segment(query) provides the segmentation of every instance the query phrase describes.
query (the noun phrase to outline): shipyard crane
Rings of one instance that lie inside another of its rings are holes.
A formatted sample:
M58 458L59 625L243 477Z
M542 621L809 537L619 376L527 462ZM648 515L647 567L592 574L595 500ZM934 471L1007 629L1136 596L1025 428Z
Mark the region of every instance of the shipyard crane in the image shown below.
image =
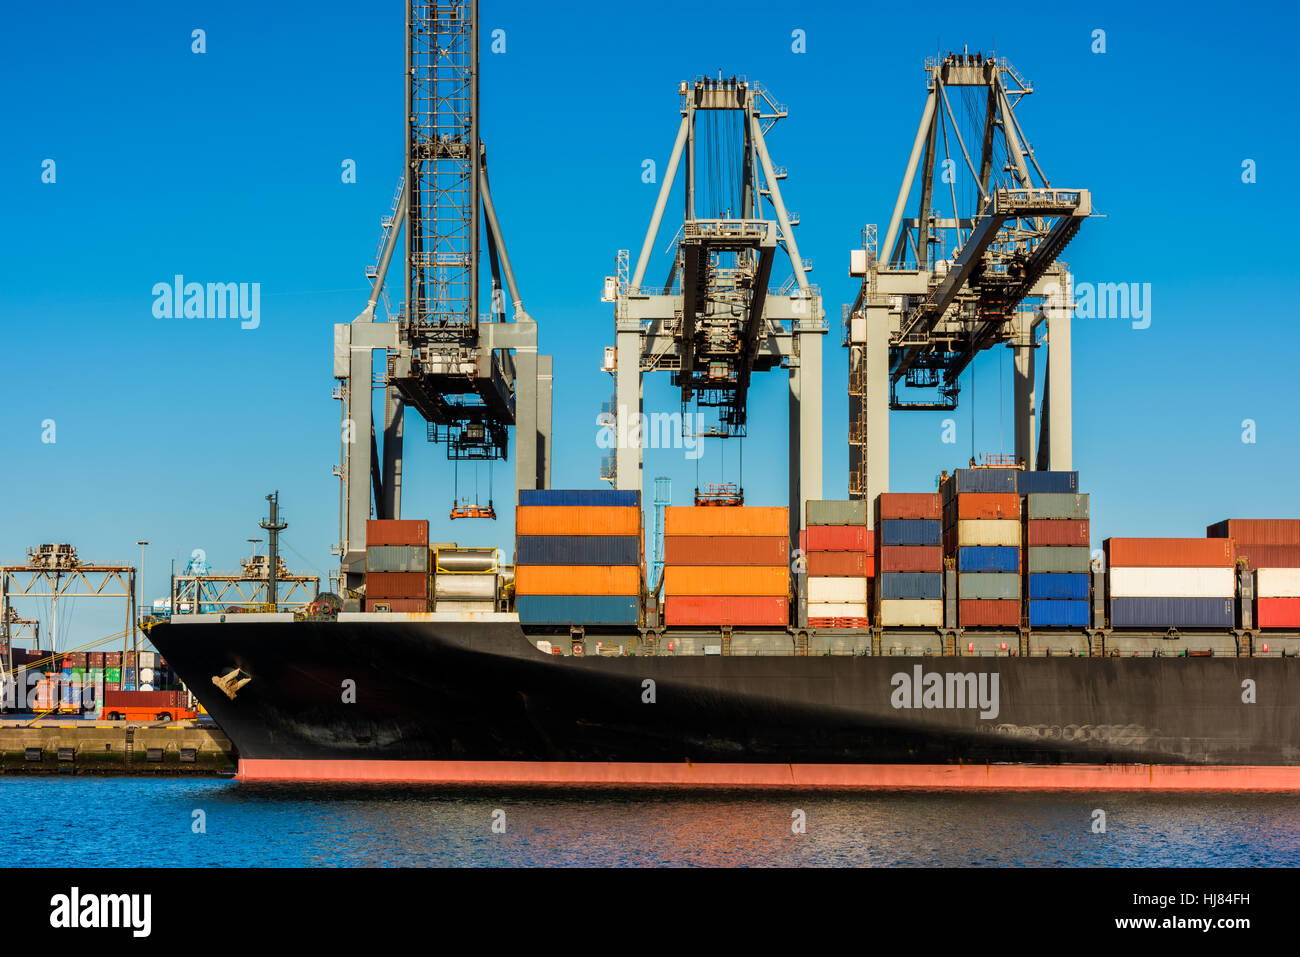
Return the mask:
M820 292L806 277L811 266L800 257L793 229L798 220L787 211L779 185L787 171L773 165L764 137L787 112L762 86L739 77L716 77L679 84L681 120L646 234L630 276L628 251L620 251L615 276L606 278L604 300L615 304L616 344L610 363L615 380L615 407L608 410L618 432L613 464L606 475L617 488L641 490L643 482L642 379L647 372L666 371L679 391L683 410L691 402L716 409L717 424L705 435L719 439L747 435L747 398L753 374L780 368L789 369L789 475L790 535L797 542L806 500L821 497L821 338L826 332ZM684 211L666 281L652 284L647 278L650 259L679 169L684 169ZM770 286L779 249L790 265L790 278L778 289Z
M1092 211L1089 190L1051 186L1015 115L1014 107L1034 90L1004 57L965 52L926 59L927 98L883 243L877 249L875 225L864 230L862 248L851 252L850 275L863 280L855 302L846 310L844 341L849 350L849 496L871 501L889 486L889 411L956 409L960 376L980 351L1004 344L1013 350L1015 369L1015 459L1026 468L1071 468L1071 400L1070 317L1073 309L1068 268L1058 257ZM1034 353L1041 343L1048 349L1041 439L1035 456L1036 407ZM919 173L919 195L914 217L903 217ZM929 391L922 399L902 399L899 387ZM961 117L978 132L979 142L963 137ZM950 200L950 212L934 208Z
M335 325L334 374L342 383L334 394L343 401L341 520L340 554L345 590L359 588L364 567L366 520L373 514L380 518L400 518L404 411L410 406L426 421L428 441L443 445L452 462L505 460L508 456L508 430L514 428L515 485L519 490L550 486L551 357L538 355L537 324L525 310L489 189L486 148L480 137L478 0L408 0L406 28L405 163L392 215L386 220L377 263L368 273L373 285L365 309L350 323ZM395 321L376 321L376 313L399 234L405 236L402 308ZM491 299L486 315L480 315L480 234L485 233L491 277ZM371 411L374 387L383 388L382 458ZM489 509L474 507L467 514L486 518ZM384 353L376 373L374 352Z

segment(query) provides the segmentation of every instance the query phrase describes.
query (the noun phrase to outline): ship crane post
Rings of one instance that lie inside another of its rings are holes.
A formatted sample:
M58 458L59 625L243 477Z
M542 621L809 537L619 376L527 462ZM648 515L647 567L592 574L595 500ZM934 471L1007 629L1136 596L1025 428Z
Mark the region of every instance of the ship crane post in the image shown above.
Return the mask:
M1092 211L1088 189L1052 187L1016 117L1014 107L1034 90L1005 58L964 51L926 59L927 98L883 243L877 249L875 225L864 230L862 248L851 251L849 275L863 279L856 300L845 314L844 344L849 348L849 494L870 501L889 488L889 411L955 410L959 377L979 352L1004 344L1014 355L1015 458L1022 467L1059 470L1072 468L1070 322L1073 306L1068 267L1058 257ZM1037 404L1034 351L1044 344L1048 351L1040 435L1036 440ZM983 114L978 143L961 136L962 106L971 117ZM903 217L919 171L920 194L914 217ZM934 391L920 400L900 398L899 387ZM958 195L970 196L972 208L959 209ZM950 199L951 215L934 209Z

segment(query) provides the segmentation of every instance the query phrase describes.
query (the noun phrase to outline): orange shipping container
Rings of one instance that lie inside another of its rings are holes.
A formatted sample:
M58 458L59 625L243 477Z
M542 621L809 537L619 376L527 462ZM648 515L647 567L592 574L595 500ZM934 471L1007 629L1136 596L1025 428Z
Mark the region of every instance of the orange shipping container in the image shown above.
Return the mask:
M1215 538L1198 539L1190 538L1109 538L1102 543L1108 559L1108 567L1183 567L1194 568L1217 567L1232 567L1236 561L1233 539Z
M639 535L641 531L641 510L635 507L538 506L519 506L516 510L516 532L517 536L536 535ZM592 592L571 591L566 594L596 594Z
M1021 500L1019 494L1014 493L963 493L956 495L954 500L947 505L946 523L950 525L959 520L974 520L1019 519L1021 514Z
M790 559L787 536L665 536L664 562L671 565L787 565Z
M667 507L665 511L665 535L674 536L698 535L703 536L728 536L732 535L769 536L789 535L788 509L784 507L750 507L684 506L680 507Z
M863 552L838 551L834 552L814 551L806 553L807 574L812 577L875 577L875 558Z
M641 580L639 566L587 566L534 565L515 567L515 590L517 595L633 596L640 593Z
M750 566L742 568L707 566L664 566L664 596L787 596L789 589L789 571L787 567Z

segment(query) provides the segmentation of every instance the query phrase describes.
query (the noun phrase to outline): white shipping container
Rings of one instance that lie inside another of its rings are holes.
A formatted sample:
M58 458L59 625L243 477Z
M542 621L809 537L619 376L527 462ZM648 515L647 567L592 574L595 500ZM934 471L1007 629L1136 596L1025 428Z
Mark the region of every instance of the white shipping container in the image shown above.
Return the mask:
M867 602L867 582L866 578L830 577L809 577L808 582L808 602Z
M810 602L808 604L808 615L810 619L815 618L869 618L866 602Z
M942 625L943 615L943 605L942 600L889 599L880 601L880 618L882 626L891 627L920 626L935 627Z
M1111 598L1144 597L1195 598L1235 598L1235 570L1230 568L1122 567L1109 569Z
M1255 571L1255 598L1293 598L1300 597L1300 568L1262 568Z
M1021 546L1022 526L1018 520L1008 519L964 519L957 522L957 546L1012 546L1017 547Z

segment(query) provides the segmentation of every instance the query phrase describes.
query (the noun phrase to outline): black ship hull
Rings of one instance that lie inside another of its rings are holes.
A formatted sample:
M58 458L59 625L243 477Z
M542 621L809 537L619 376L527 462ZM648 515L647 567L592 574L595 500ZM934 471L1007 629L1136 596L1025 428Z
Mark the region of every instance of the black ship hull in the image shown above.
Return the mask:
M424 781L447 783L886 786L1300 788L1300 658L1174 658L813 656L564 656L543 653L513 622L364 621L290 622L281 620L157 625L150 637L238 748L242 779ZM212 680L236 671L249 680L229 698Z

